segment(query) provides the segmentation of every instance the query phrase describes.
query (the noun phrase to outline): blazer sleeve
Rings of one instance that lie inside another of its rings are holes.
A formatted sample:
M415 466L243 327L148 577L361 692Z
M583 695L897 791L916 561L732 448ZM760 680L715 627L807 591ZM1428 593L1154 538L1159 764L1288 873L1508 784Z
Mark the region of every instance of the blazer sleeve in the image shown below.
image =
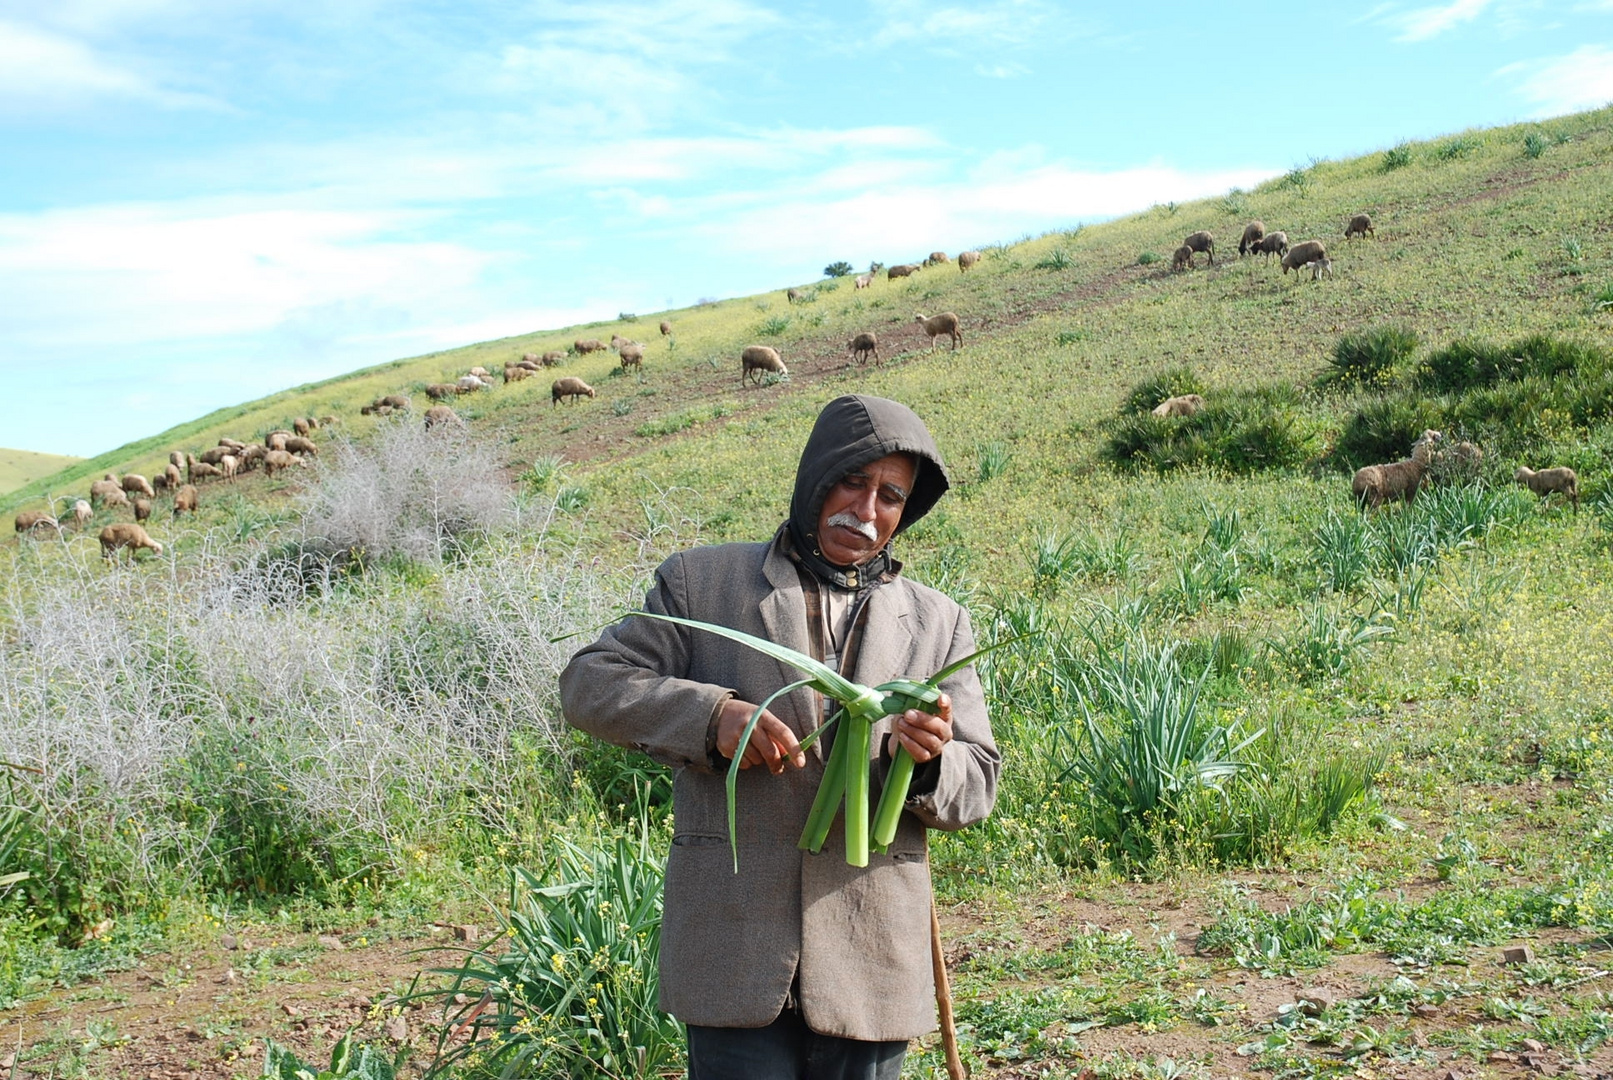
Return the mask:
M600 638L574 655L559 677L562 712L569 724L613 744L642 751L655 760L670 766L715 771L707 739L718 704L735 694L731 689L689 679L691 629L655 620L631 616L606 629ZM673 555L657 569L655 583L645 597L644 611L685 617L688 610L682 555Z
M993 808L1001 769L1001 757L993 737L983 689L973 663L943 681L940 688L952 698L953 738L937 758L916 770L906 807L929 828L953 832L984 819ZM943 667L977 650L967 612L958 606L951 642Z

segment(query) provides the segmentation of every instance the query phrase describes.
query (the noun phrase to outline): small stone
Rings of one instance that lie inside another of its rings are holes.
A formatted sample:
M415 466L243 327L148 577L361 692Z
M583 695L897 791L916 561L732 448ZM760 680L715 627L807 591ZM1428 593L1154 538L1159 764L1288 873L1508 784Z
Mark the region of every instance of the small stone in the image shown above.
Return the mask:
M1417 1016L1425 1019L1437 1017L1440 1012L1439 1008L1431 1004L1423 1003L1413 1007L1413 1013Z
M1308 1016L1318 1016L1332 1006L1333 1002L1332 996L1325 991L1312 989L1300 992L1296 997L1296 1001L1302 1013Z
M1515 1059L1511 1053L1501 1050L1494 1050L1489 1053L1487 1057L1487 1061L1492 1064L1497 1064L1510 1063Z
M387 1037L399 1043L408 1042L408 1023L405 1017L401 1014L392 1017L386 1021L384 1028Z
M226 933L220 937L220 944L223 949L227 951L236 951L240 946L239 940L235 935Z
M473 943L479 942L481 938L480 929L472 925L456 925L452 927L454 938L459 941Z
M232 984L238 981L238 976L233 968L227 968L225 972L221 977L220 981L225 984Z
M1526 1038L1520 1042L1520 1049L1525 1052L1532 1053L1541 1053L1545 1052L1547 1048L1544 1043L1532 1038Z
M1531 947L1526 945L1505 948L1502 952L1502 963L1510 965L1528 964L1534 962L1535 957Z
M12 1070L15 1065L15 1054L0 1055L0 1070Z
M1449 1070L1443 1074L1440 1080L1464 1080L1464 1077L1458 1072L1454 1070Z
M457 1005L466 1005L470 1003L472 999L469 995L462 993L456 993L453 997L453 1003Z
M332 935L321 935L317 939L319 945L326 949L336 951L343 951L346 947L339 937Z
M1528 1053L1518 1054L1517 1059L1519 1063L1534 1071L1544 1071L1544 1067L1545 1063L1543 1055Z
M252 1041L240 1049L240 1055L245 1058L255 1058L261 1051L261 1046L257 1041Z
M294 1018L302 1016L301 1010L296 1006L290 1003L283 1003L280 1007L286 1016Z
M1421 1030L1414 1030L1412 1034L1412 1040L1414 1045L1420 1049L1426 1049L1428 1045L1427 1038Z

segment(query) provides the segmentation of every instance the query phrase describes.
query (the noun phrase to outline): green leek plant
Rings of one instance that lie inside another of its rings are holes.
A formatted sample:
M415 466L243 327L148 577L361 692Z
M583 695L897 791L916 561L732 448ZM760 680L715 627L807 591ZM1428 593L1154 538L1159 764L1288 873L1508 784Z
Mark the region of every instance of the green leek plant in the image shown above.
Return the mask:
M842 705L831 718L801 740L801 750L806 750L833 725L845 721L836 737L800 841L800 848L817 853L825 843L839 803L844 800L846 860L850 866L867 867L871 848L882 854L893 840L916 762L900 744L894 751L881 797L870 824L869 813L870 770L851 763L870 761L872 726L884 717L934 707L942 695L938 684L982 655L1019 639L1004 640L952 663L925 680L897 679L872 688L850 681L830 667L793 649L720 625L642 611L631 613L702 630L735 641L806 673L808 678L786 685L765 699L751 716L736 745L746 747L762 715L774 700L792 691L808 687ZM744 753L737 751L726 775L728 822L735 873L738 869L737 822L737 781Z

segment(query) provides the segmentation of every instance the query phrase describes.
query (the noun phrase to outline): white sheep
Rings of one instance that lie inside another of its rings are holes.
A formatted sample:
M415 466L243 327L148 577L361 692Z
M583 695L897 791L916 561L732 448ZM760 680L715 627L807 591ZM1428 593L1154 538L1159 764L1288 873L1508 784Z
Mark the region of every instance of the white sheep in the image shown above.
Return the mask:
M859 290L871 287L875 274L869 273L857 276L854 280L854 289Z
M1537 471L1521 465L1515 473L1515 481L1523 484L1536 494L1544 498L1555 492L1567 495L1577 515L1579 507L1579 498L1576 471L1569 467L1553 467Z
M103 558L110 561L115 553L125 549L131 550L131 558L142 548L150 549L156 556L161 556L163 550L162 545L151 538L143 527L134 523L125 522L108 525L98 535Z
M757 385L761 384L764 372L769 372L788 378L788 371L779 353L773 347L754 345L745 348L742 353L742 388L754 373Z
M932 351L936 348L940 336L946 333L951 339L953 351L962 344L959 318L954 312L943 312L929 318L921 313L915 314L914 321L922 325L930 339Z
M974 250L968 250L960 253L957 258L957 263L961 274L974 267L981 259L981 252Z

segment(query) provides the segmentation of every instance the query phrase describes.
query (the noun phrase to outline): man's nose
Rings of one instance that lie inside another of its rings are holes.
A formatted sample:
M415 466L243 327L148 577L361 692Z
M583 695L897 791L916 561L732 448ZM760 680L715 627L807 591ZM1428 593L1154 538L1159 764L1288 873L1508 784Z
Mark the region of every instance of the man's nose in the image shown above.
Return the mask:
M876 518L876 506L877 492L871 489L860 494L852 508L854 512L861 521L870 522Z

